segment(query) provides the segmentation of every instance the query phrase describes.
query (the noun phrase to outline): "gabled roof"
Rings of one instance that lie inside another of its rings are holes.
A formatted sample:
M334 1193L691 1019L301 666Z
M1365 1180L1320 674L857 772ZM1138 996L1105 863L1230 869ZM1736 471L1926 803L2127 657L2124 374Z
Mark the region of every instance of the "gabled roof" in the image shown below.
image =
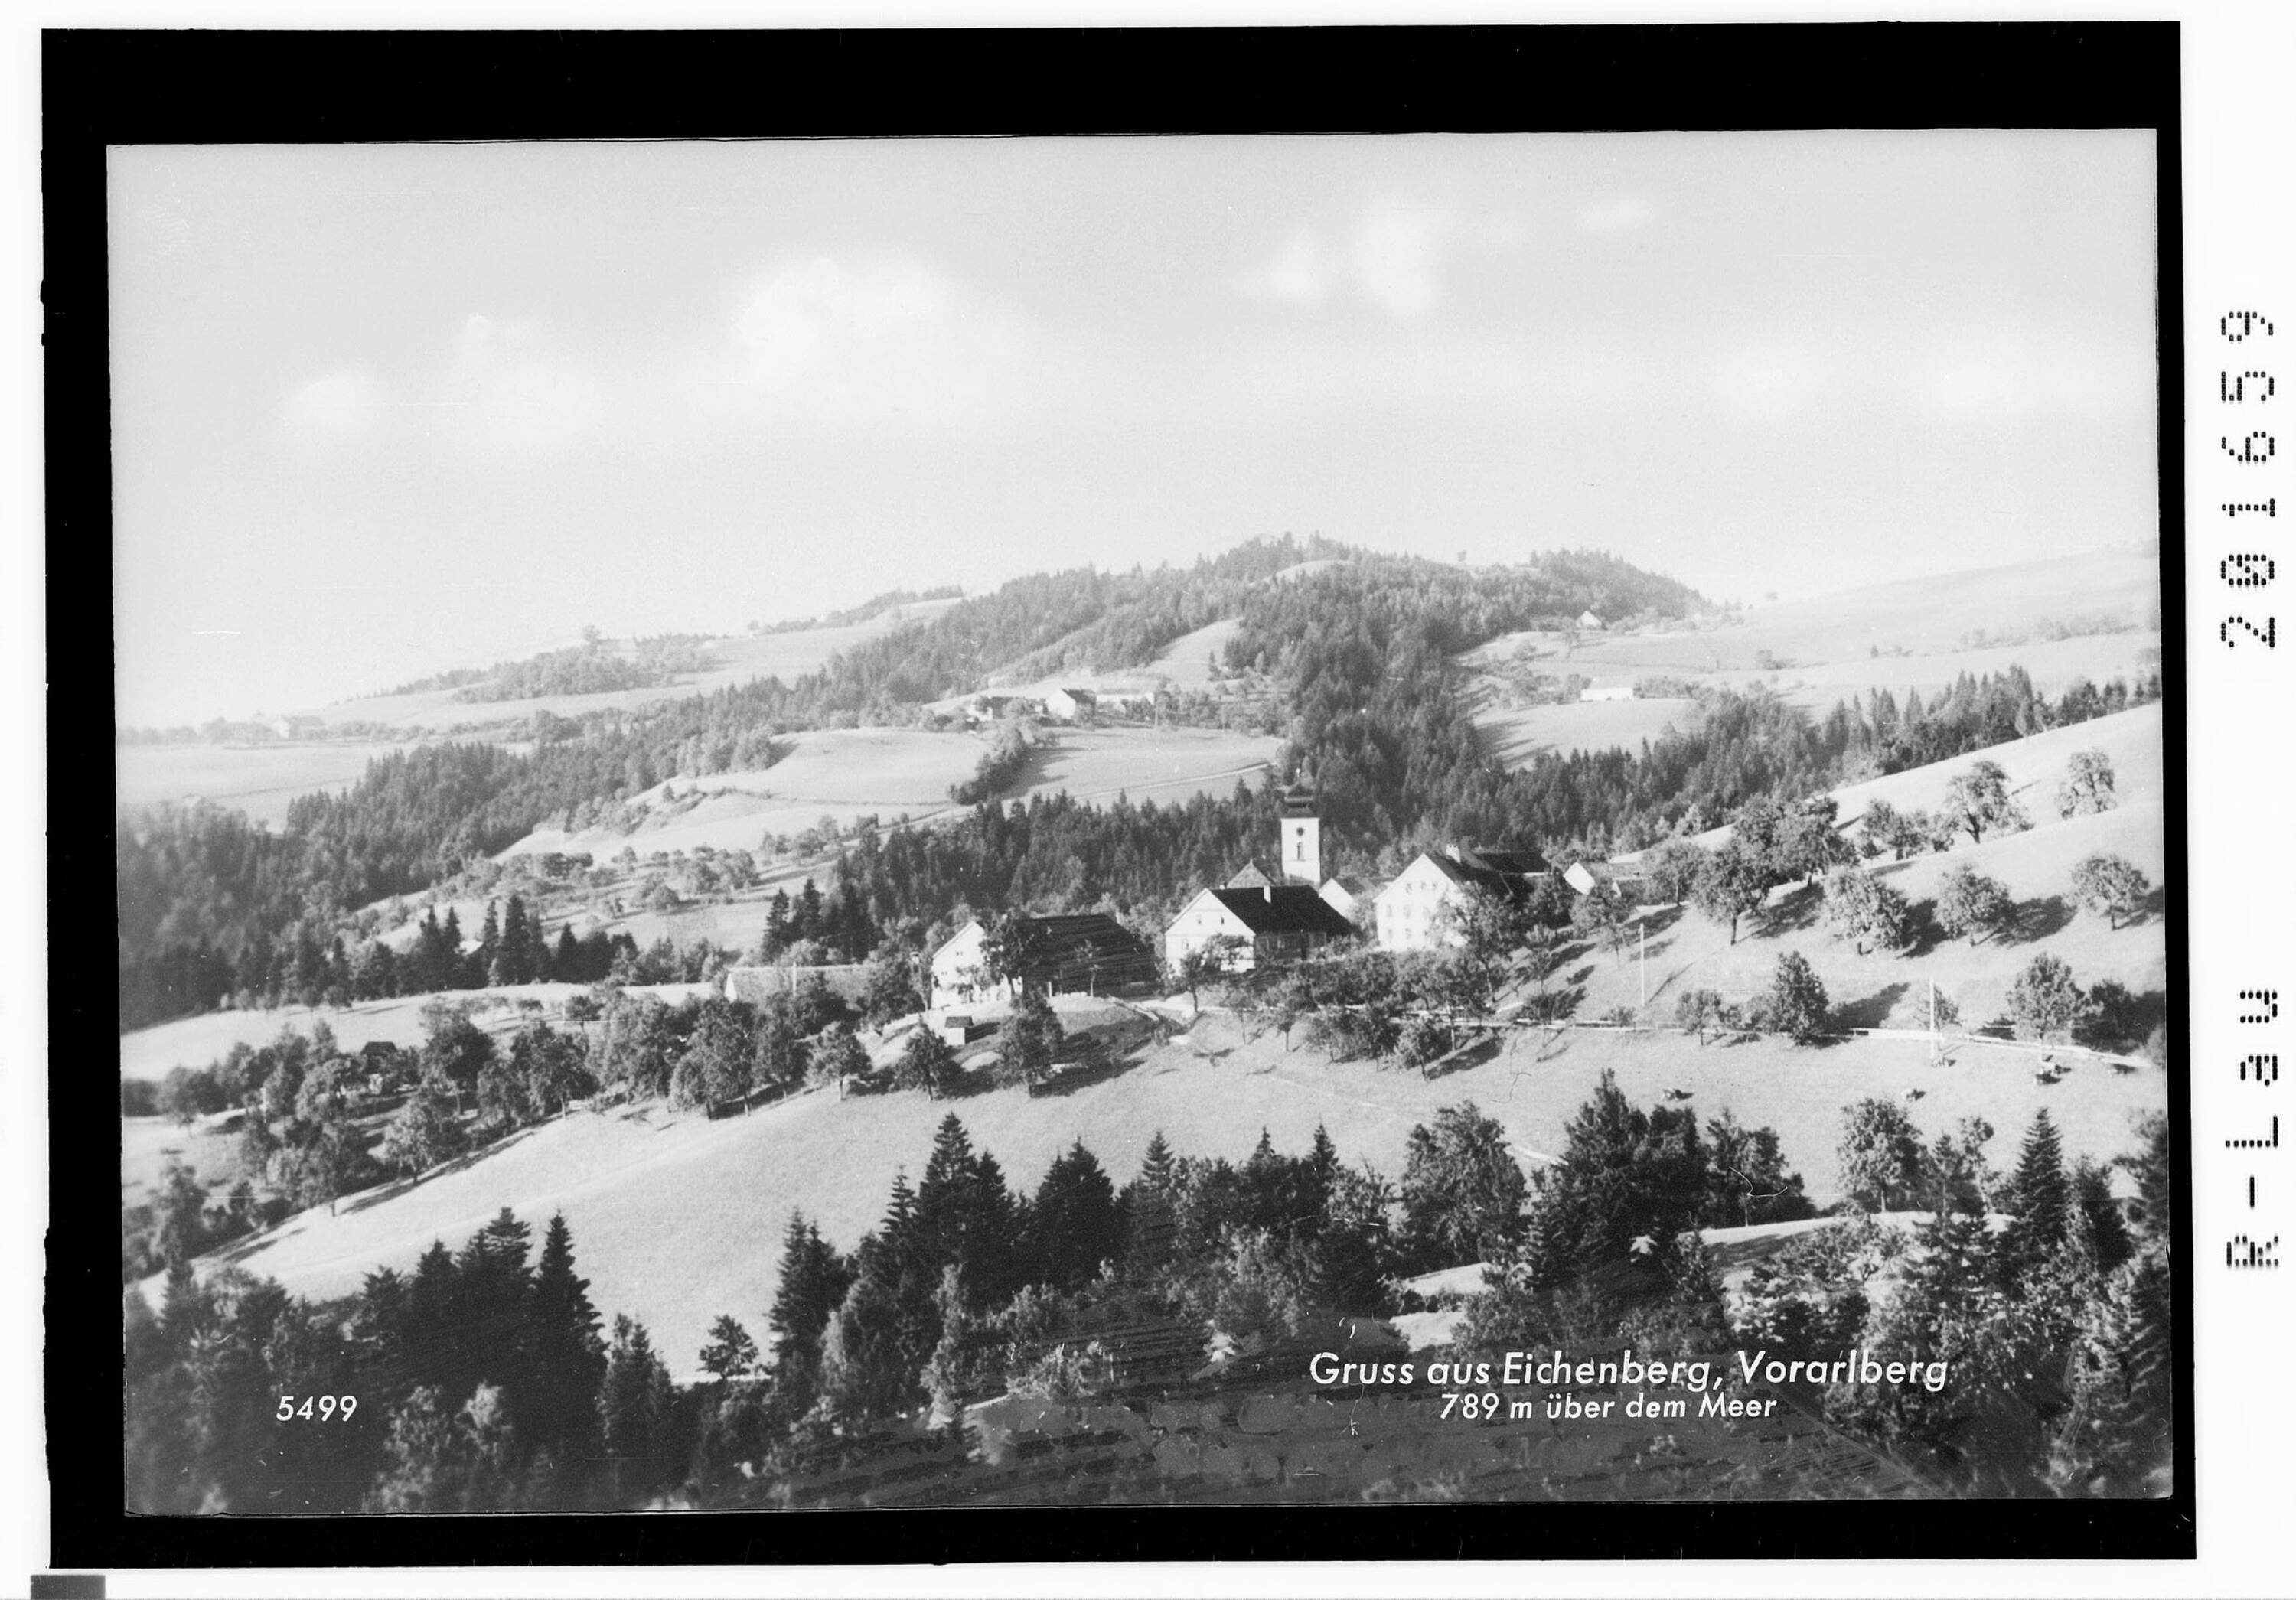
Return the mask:
M1104 912L1014 918L1011 933L1019 948L1014 964L1023 977L1035 981L1078 981L1090 973L1109 983L1152 980L1156 971L1155 955L1135 932Z
M1258 888L1274 883L1276 880L1254 859L1248 862L1226 881L1226 888Z
M1355 927L1311 887L1302 883L1257 888L1218 889L1208 891L1256 935L1292 933L1343 937L1355 933Z
M1547 866L1536 852L1461 848L1454 854L1440 849L1425 851L1423 857L1430 862L1451 882L1475 885L1514 899L1529 893L1532 878L1546 874Z

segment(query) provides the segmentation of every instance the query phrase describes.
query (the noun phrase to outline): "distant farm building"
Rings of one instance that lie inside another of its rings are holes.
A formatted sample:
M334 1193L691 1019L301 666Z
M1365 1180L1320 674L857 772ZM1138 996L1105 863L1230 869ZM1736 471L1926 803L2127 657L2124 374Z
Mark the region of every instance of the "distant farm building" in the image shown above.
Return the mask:
M931 1002L935 1010L1011 997L1021 982L1040 991L1103 993L1154 982L1158 972L1154 954L1144 940L1109 915L1094 913L1013 919L1008 928L1013 948L1004 953L1007 975L1000 981L990 973L987 929L978 922L968 923L935 952L931 963Z
M960 712L968 721L978 724L996 721L1009 716L1033 715L1042 710L1043 702L1036 698L1013 694L983 693L972 695L961 704Z
M1590 609L1582 612L1577 619L1577 624L1579 628L1599 631L1606 629L1606 623Z
M1336 940L1353 937L1354 925L1328 904L1316 888L1297 883L1245 888L1207 889L1198 893L1169 926L1165 936L1165 960L1173 965L1224 937L1240 941L1230 970L1248 971L1264 962L1299 959Z
M1574 862L1561 874L1562 880L1580 897L1591 893L1599 884L1611 883L1624 891L1632 890L1644 881L1639 868L1611 863L1580 860Z
M1629 701L1636 697L1635 688L1629 685L1595 688L1589 687L1582 691L1579 698L1582 702L1599 702Z
M1044 704L1046 715L1057 720L1073 722L1091 715L1098 706L1098 697L1093 690L1080 688L1056 688L1046 695Z
M1379 948L1391 952L1456 947L1462 939L1453 924L1453 914L1472 889L1480 889L1514 900L1529 897L1534 883L1550 870L1535 853L1451 847L1423 852L1374 898L1374 931Z

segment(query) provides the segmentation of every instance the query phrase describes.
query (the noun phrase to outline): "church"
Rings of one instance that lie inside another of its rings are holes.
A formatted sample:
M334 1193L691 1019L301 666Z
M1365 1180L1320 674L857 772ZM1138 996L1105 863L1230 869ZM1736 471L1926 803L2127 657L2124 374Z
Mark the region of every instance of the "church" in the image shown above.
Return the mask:
M1168 926L1164 938L1164 961L1173 968L1217 940L1229 940L1228 971L1250 971L1265 963L1299 959L1337 941L1353 938L1355 923L1335 906L1335 898L1352 904L1355 892L1337 880L1323 880L1318 807L1314 789L1303 775L1283 794L1275 874L1250 863L1224 886L1200 890Z

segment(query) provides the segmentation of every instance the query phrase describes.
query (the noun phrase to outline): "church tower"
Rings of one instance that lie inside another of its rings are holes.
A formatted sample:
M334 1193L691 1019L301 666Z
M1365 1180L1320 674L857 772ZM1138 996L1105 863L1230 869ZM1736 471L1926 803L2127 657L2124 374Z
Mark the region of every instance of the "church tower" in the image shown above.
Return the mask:
M1304 770L1283 795L1280 830L1281 869L1283 881L1319 887L1322 882L1319 815L1316 792Z

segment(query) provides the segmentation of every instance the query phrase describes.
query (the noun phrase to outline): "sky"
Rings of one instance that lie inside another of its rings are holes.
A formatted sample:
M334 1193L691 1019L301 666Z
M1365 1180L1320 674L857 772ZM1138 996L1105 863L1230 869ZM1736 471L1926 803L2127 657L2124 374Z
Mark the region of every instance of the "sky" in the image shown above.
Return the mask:
M1755 601L2091 549L2158 535L2152 152L2149 132L1948 132L122 148L111 165L117 718L136 726L313 708L452 666L479 665L605 633L718 632L844 607L886 588L996 583L1045 569L1180 562L1286 530L1447 560L1509 562L1549 547L1603 547L1724 599Z

